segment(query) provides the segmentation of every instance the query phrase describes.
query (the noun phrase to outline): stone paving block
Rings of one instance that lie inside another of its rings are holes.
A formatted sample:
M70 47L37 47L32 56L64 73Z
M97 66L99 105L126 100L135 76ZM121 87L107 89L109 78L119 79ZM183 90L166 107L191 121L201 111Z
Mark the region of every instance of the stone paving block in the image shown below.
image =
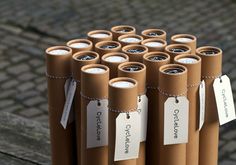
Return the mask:
M223 146L221 150L224 152L228 152L229 153L235 151L236 151L236 141L234 141L231 139L227 144Z
M222 162L218 165L235 165L235 161L230 161L227 160Z
M30 98L24 101L24 104L28 106L35 106L41 103L45 103L46 101L46 99L40 96L35 96L37 97Z
M7 71L8 73L16 75L20 75L19 74L29 70L31 68L26 64L16 64L18 65L14 65L8 68Z
M37 58L30 60L29 63L31 66L36 67L43 65L45 63L41 60L43 59L35 59Z
M24 110L20 111L19 114L23 116L28 118L40 115L41 114L43 113L38 109L33 107L31 108L26 109L28 108L24 108Z
M16 80L12 79L8 81L3 83L2 85L1 83L1 87L4 89L7 89L16 87L17 86L19 82Z
M17 78L19 79L17 80L23 81L27 81L31 80L36 77L36 75L30 72L25 72L27 73L20 74Z
M17 34L21 33L22 31L22 29L18 27L11 26L4 24L0 24L0 29L6 31L11 32Z
M17 88L18 90L22 92L29 90L35 87L35 84L31 82L26 82L22 84L20 84Z
M6 73L2 72L0 72L0 82L6 81L9 77Z
M8 90L1 91L0 94L0 99L8 98L15 95L16 94L16 90L12 89L8 89ZM1 86L1 88L2 88L2 87Z
M0 100L0 110L3 109L8 106L14 104L14 101L10 99L4 99Z

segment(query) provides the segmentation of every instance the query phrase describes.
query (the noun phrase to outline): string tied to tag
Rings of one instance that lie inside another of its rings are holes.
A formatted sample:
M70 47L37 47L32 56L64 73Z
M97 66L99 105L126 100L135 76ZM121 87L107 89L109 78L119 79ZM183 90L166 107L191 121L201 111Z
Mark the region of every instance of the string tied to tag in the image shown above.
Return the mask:
M80 91L80 95L84 98L88 100L97 100L98 102L96 103L101 104L100 100L107 99L109 98L106 96L104 96L100 98L90 97L85 95L81 92Z
M46 77L52 79L67 79L71 78L71 75L65 76L57 76L51 75L46 72L45 73Z
M204 79L214 79L218 78L222 76L222 73L219 74L215 76L208 75L204 76L201 77Z
M187 90L179 94L171 94L166 92L162 90L158 87L158 91L163 95L170 97L178 97L183 96L187 94Z

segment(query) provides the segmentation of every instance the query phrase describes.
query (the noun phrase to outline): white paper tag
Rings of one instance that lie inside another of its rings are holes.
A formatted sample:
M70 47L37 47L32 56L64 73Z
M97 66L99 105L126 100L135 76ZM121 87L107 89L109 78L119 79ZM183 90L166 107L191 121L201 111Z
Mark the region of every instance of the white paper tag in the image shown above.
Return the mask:
M235 110L233 97L231 85L230 80L227 75L223 75L225 76L221 76L221 78L216 78L214 81L213 85L216 102L217 106L219 121L220 121L220 125L222 125L231 121L235 119Z
M200 85L199 88L199 105L200 103L199 108L199 131L200 131L204 123L205 119L205 82L206 81L202 80Z
M120 113L116 119L116 130L115 149L115 153L114 160L117 161L123 160L134 159L138 158L139 154L140 140L140 116L138 112L136 111L137 112L124 113Z
M148 110L148 99L146 95L142 95L138 97L138 107L137 111L139 112L141 119L141 138L140 140L141 142L146 141L147 127Z
M68 78L65 83L64 87L65 97L66 97L69 90L69 86L71 81L71 78Z
M189 110L189 102L187 98L183 96L179 97L177 97L177 102L175 97L169 97L166 101L164 105L164 145L177 144L183 143L187 143L188 141L188 130Z
M108 145L108 101L107 99L103 99L103 100L96 101L98 100L90 101L87 107L87 148L93 148L97 147L106 146Z
M64 129L66 129L69 117L71 113L71 108L72 104L76 89L76 81L72 79L71 78L69 84L68 88L65 87L66 99L64 106L63 112L60 123L61 123ZM65 86L68 85L65 82Z

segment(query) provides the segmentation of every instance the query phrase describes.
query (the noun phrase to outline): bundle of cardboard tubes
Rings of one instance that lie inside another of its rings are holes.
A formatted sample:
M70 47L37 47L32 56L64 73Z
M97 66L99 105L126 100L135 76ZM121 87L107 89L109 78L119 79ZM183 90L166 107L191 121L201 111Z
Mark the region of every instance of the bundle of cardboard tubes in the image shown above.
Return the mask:
M167 44L165 31L160 29L147 29L138 34L135 27L126 25L113 26L110 30L96 30L88 32L86 39L75 39L67 42L65 46L56 46L46 49L46 73L48 84L48 98L52 165L217 165L218 160L219 116L219 109L213 87L216 81L222 82L226 81L222 75L222 49L211 46L197 47L197 38L190 34L179 34L171 36L171 43ZM228 122L235 118L235 114L229 116Z

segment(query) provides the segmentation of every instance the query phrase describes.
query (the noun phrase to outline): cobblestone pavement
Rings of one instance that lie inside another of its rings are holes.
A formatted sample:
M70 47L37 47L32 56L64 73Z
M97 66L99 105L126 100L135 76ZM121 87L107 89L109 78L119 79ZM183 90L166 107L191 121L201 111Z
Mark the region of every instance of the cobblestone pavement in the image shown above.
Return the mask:
M6 111L39 121L47 125L47 109L46 86L44 59L44 49L52 45L57 45L64 44L68 39L84 37L87 31L94 29L109 29L112 25L123 24L135 25L137 29L141 30L151 27L156 27L165 29L170 36L175 33L191 33L195 35L199 38L199 45L212 45L221 47L224 52L223 64L224 62L223 72L228 74L231 79L234 92L234 96L236 96L236 59L234 55L236 51L236 1L224 0L220 1L210 0L201 1L197 2L193 0L183 1L185 0L167 1L163 0L159 1L153 0L116 0L112 1L106 0L101 1L91 0L83 0L79 1L74 4L68 3L72 1L54 0L49 1L45 0L1 0L0 3L0 99L0 111ZM219 156L220 165L234 165L236 161L236 121L221 127L220 149Z

